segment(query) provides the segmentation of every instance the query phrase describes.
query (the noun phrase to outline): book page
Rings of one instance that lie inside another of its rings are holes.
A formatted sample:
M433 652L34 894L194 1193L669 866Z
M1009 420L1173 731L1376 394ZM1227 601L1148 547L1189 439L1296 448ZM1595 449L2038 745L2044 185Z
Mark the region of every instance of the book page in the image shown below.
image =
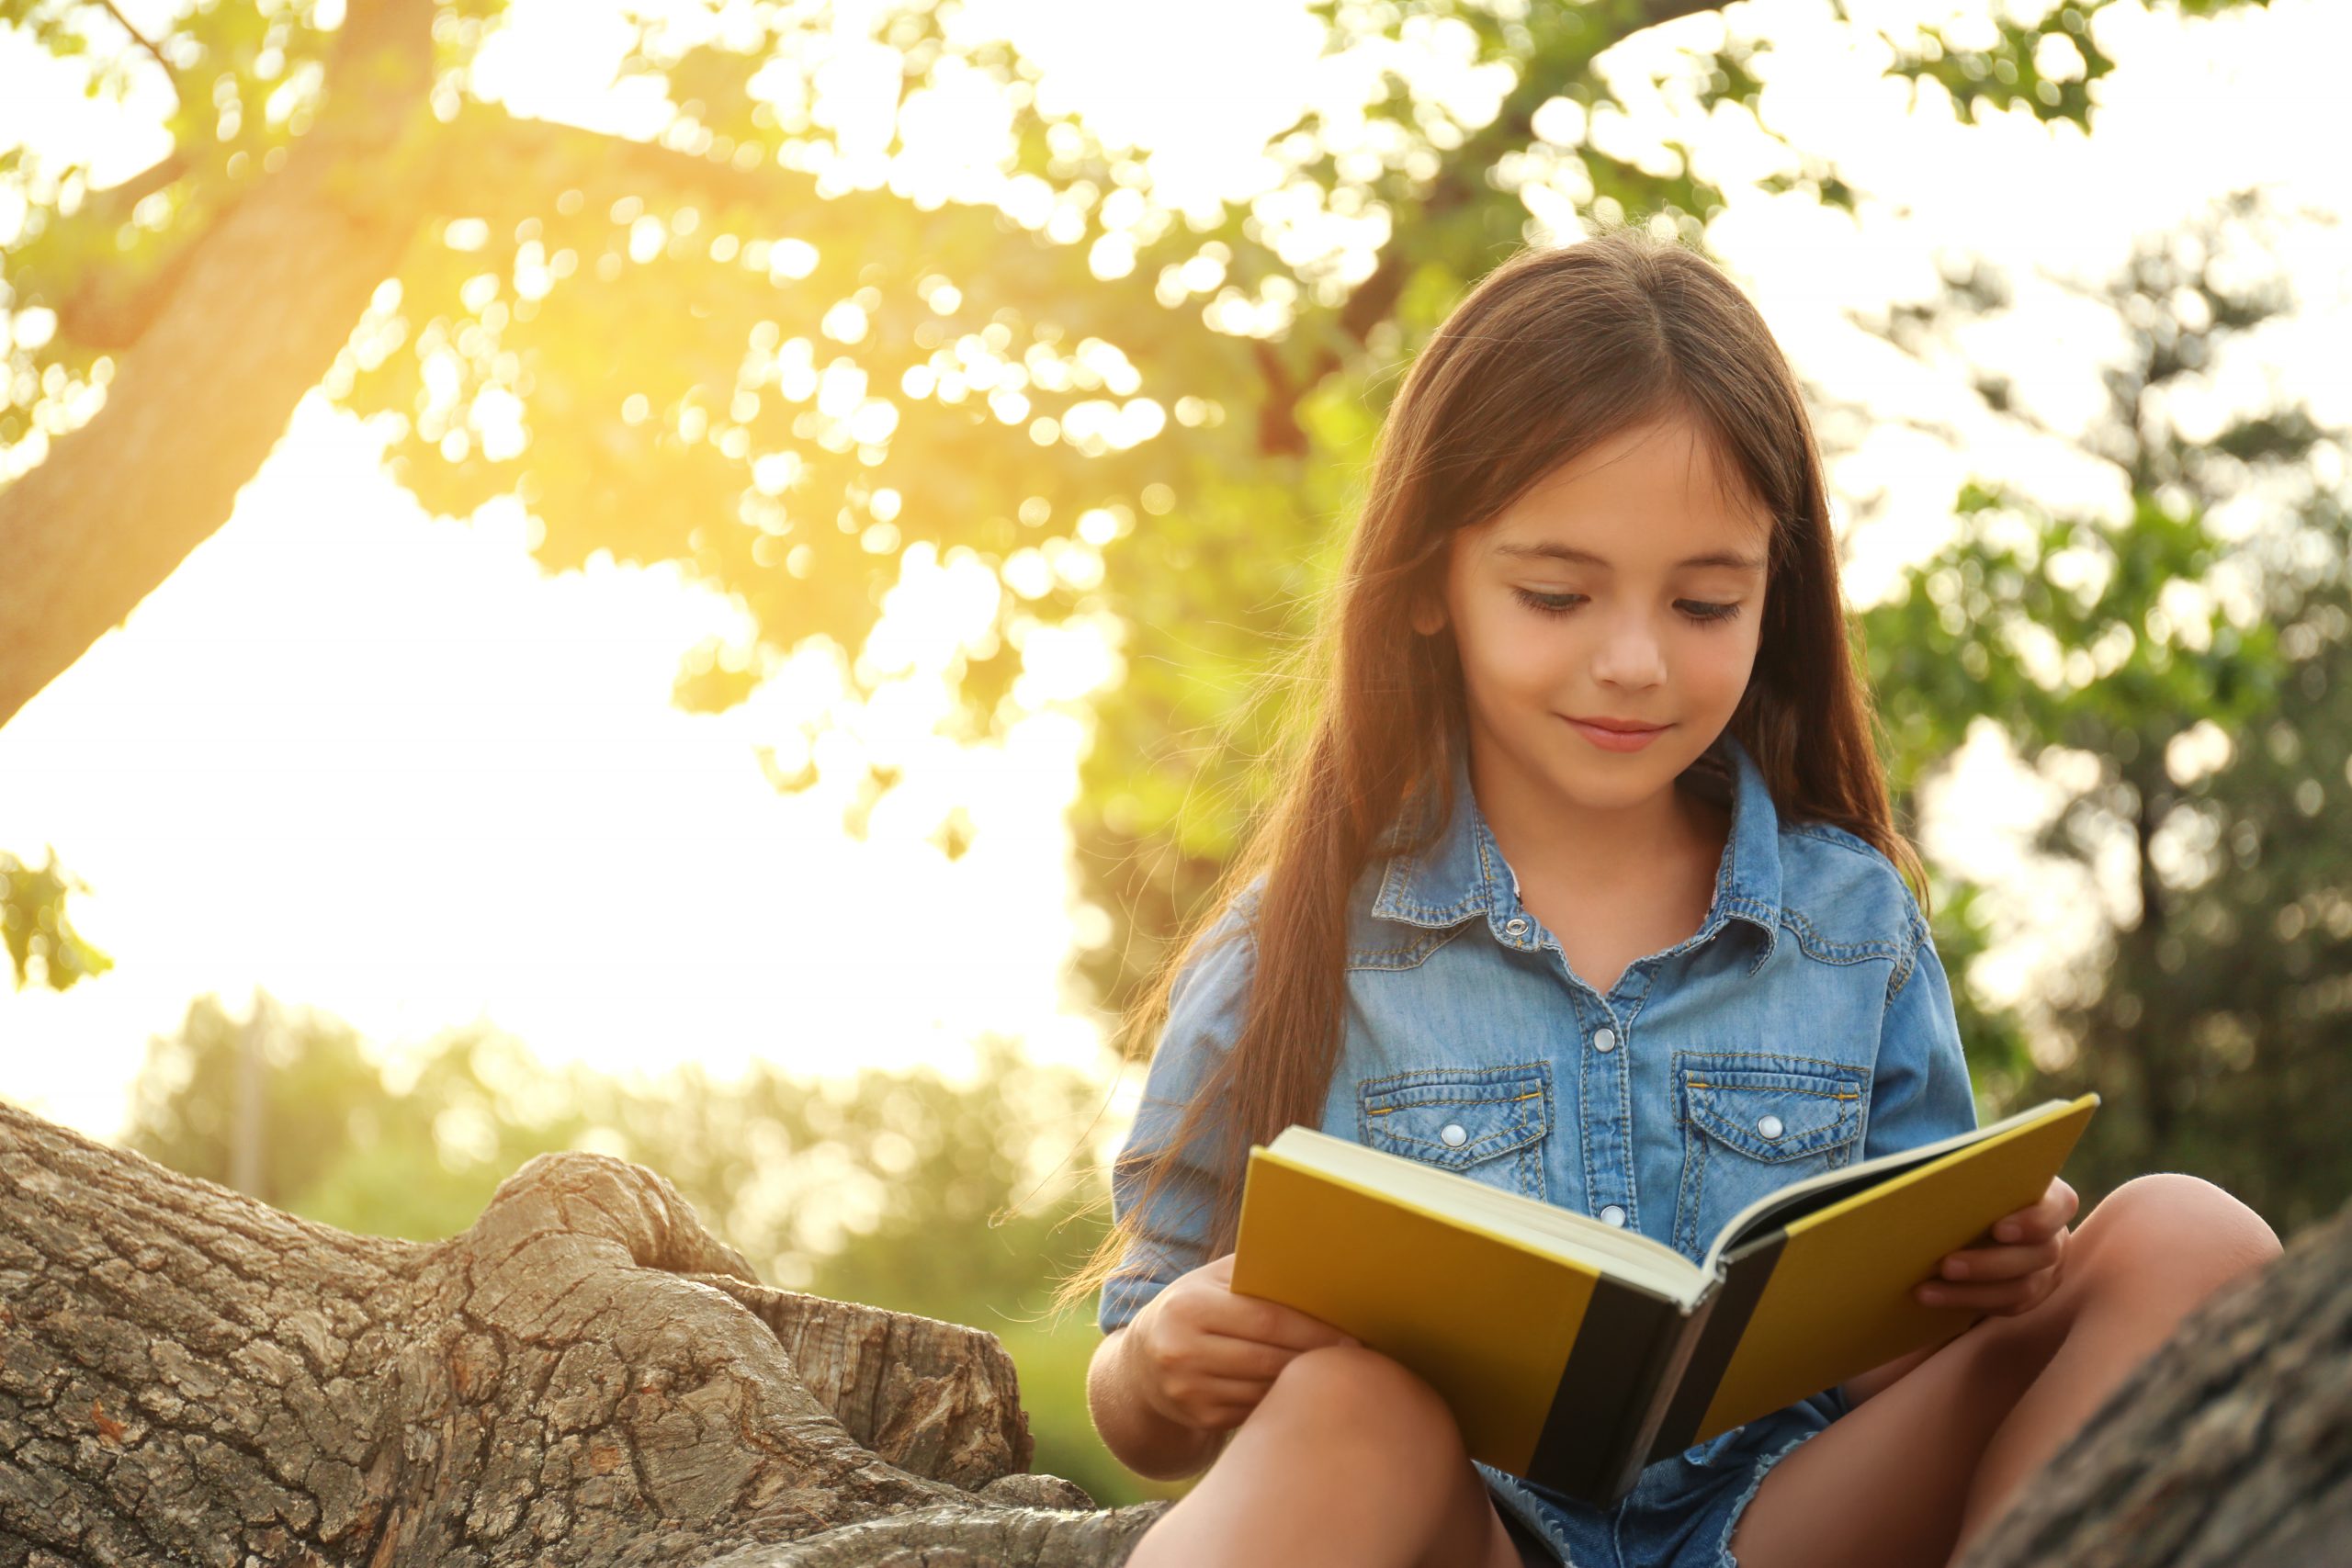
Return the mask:
M2052 1100L1974 1130L1806 1178L1758 1198L1725 1223L1706 1256L1703 1269L1713 1274L1722 1258L1744 1242L1784 1226L1805 1214L1817 1211L1958 1149L2005 1135L2027 1124L2069 1108L2068 1100Z
M1966 1308L1921 1304L1911 1293L1917 1283L1935 1276L1944 1255L1977 1243L1996 1219L2037 1201L2064 1162L2098 1100L2088 1093L2071 1102L2057 1100L2004 1122L1938 1158L1791 1222L1783 1231L1735 1257L1723 1299L1753 1301L1692 1441L1701 1441L1921 1347L1950 1339L1982 1315Z

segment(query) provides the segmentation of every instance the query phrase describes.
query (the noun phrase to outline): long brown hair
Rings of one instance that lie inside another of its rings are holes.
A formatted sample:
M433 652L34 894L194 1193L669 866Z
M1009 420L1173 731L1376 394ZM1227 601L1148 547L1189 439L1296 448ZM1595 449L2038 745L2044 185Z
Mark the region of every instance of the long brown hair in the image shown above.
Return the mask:
M1361 517L1306 656L1313 706L1272 805L1174 943L1120 1032L1126 1058L1164 1022L1170 987L1206 931L1221 923L1255 944L1244 1022L1161 1146L1132 1156L1144 1186L1091 1257L1060 1284L1052 1305L1066 1308L1115 1273L1145 1210L1180 1168L1171 1156L1221 1121L1224 1144L1213 1168L1239 1172L1249 1149L1293 1123L1317 1124L1342 1042L1348 899L1375 852L1417 852L1449 819L1454 760L1466 740L1461 671L1450 632L1423 637L1409 626L1414 603L1442 591L1451 533L1492 518L1537 480L1611 435L1668 417L1686 418L1713 446L1718 474L1736 477L1773 518L1768 583L1756 667L1728 728L1756 760L1782 818L1834 823L1882 851L1927 905L1925 869L1894 822L1853 632L1843 609L1820 457L1796 379L1761 317L1728 276L1698 253L1629 222L1600 226L1564 248L1520 250L1480 279L1420 350L1379 431ZM1232 1249L1241 1184L1218 1191L1210 1214L1211 1258ZM1405 816L1408 799L1435 807Z

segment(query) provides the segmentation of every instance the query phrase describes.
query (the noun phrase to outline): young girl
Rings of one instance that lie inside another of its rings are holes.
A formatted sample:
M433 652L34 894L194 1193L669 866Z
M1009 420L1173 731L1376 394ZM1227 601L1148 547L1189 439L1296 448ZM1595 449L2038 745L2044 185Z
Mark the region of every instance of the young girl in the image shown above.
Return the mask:
M2062 1180L1918 1290L1951 1311L1955 1337L1649 1466L1620 1505L1600 1510L1468 1461L1447 1409L1417 1376L1309 1315L1230 1292L1231 1247L1247 1149L1301 1122L1636 1230L1696 1259L1733 1212L1793 1179L1972 1129L1976 1114L1945 976L1920 909L1921 865L1894 827L1849 642L1820 464L1796 381L1752 304L1700 255L1631 225L1504 262L1472 290L1418 357L1387 418L1329 623L1330 678L1279 803L1133 1023L1165 1020L1135 1128L1114 1172L1114 1230L1064 1299L1103 1284L1089 1404L1105 1445L1146 1477L1206 1475L1141 1538L1135 1565L1674 1568L1945 1564L2193 1306L2280 1248L2261 1219L2211 1184L2172 1174L2126 1183L2070 1233L2077 1195Z

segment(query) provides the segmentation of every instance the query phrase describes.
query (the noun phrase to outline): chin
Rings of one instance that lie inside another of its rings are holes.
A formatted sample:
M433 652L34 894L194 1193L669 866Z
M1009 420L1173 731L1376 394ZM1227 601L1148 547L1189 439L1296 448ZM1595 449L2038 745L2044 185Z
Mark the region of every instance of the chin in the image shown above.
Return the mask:
M1552 777L1563 795L1586 807L1611 810L1637 805L1668 785L1684 764L1671 759L1657 758L1647 753L1608 759L1600 765L1587 759L1574 765L1552 770Z

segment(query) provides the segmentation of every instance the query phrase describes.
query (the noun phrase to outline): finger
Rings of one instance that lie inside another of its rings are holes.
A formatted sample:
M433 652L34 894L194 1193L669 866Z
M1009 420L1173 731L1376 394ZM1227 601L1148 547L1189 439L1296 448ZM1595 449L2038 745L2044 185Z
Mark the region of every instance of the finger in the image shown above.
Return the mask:
M2027 1241L2047 1236L2067 1224L2079 1208L2079 1197L2068 1184L2054 1177L2041 1199L2033 1204L2007 1215L1993 1227L1993 1237L1999 1241Z
M1271 1380L1244 1376L1212 1375L1200 1373L1189 1377L1181 1386L1181 1399L1194 1409L1221 1404L1253 1404L1265 1396Z
M2014 1280L1973 1285L1947 1281L1928 1281L1914 1288L1915 1299L1926 1305L1986 1312L2012 1311L2037 1303L2036 1287Z
M1336 1326L1295 1309L1256 1298L1237 1296L1230 1298L1237 1309L1231 1317L1217 1321L1213 1331L1297 1351L1348 1342L1352 1338Z
M2054 1267L2064 1253L2061 1239L2053 1238L2022 1245L1968 1248L1947 1256L1941 1262L1939 1272L1941 1279L1992 1281L2017 1279Z
M1188 1360L1204 1372L1220 1377L1254 1380L1261 1384L1270 1382L1292 1360L1304 1352L1297 1349L1225 1335L1205 1335Z

